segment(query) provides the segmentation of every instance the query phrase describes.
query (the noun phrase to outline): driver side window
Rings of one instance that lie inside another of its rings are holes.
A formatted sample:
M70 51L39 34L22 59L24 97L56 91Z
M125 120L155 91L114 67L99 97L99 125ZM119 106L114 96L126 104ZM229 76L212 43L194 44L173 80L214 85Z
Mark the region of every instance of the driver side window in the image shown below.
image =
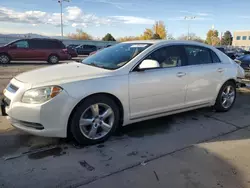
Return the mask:
M163 47L151 53L146 59L156 60L160 65L161 68L169 68L174 67L185 66L186 64L185 52L183 47L181 46L175 45L177 46L171 46Z
M23 41L19 41L14 43L17 47L18 48L29 48L28 41L22 40Z

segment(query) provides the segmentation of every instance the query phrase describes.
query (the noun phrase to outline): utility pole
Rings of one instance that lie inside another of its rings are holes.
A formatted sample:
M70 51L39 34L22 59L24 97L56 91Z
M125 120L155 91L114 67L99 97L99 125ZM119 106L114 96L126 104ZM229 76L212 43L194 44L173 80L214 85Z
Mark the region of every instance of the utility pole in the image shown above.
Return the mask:
M63 40L63 11L62 13L63 9L62 11L63 5L63 1L68 2L71 0L58 0L58 3L60 3L61 19L61 36Z
M189 40L190 29L190 25L189 21L192 20L193 20L197 17L195 16L185 16L184 19L188 21L188 29L187 40Z

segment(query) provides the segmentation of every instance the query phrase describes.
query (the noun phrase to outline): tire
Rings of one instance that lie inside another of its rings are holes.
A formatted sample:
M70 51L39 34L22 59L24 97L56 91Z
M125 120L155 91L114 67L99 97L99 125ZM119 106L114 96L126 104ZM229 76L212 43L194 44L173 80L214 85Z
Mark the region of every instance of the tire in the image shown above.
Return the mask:
M108 139L116 130L119 125L120 114L119 109L116 103L110 98L106 96L102 95L96 95L85 100L77 107L72 116L71 120L69 124L71 133L77 142L82 145L90 145L99 143L104 141ZM108 112L111 114L106 117L104 112ZM99 109L99 113L95 112L97 111L92 109L97 109L97 105ZM80 126L80 119L82 123L82 126ZM83 119L89 120L84 122ZM112 125L107 128L108 124ZM96 115L98 114L101 116Z
M10 63L10 57L6 54L0 54L0 64L6 64Z
M229 81L225 83L221 88L216 100L216 102L214 106L215 110L219 112L226 112L230 110L234 104L236 99L236 84L234 82L230 81ZM227 89L230 88L229 91L228 95L227 93ZM227 100L227 102L224 101Z
M48 63L53 64L57 64L59 61L59 57L56 55L50 55L48 59Z

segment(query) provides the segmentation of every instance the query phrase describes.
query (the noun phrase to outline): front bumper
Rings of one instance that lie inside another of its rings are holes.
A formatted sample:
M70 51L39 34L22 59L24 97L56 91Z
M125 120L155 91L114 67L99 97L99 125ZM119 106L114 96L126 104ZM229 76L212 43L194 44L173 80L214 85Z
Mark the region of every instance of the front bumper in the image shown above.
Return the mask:
M69 117L76 103L75 99L69 96L66 91L63 90L62 92L52 99L44 103L40 104L29 104L20 102L25 89L21 88L15 93L11 93L7 90L4 94L4 97L10 99L9 106L2 100L1 105L1 110L3 115L8 115L7 118L13 126L31 134L42 136L51 137L67 137L67 126Z

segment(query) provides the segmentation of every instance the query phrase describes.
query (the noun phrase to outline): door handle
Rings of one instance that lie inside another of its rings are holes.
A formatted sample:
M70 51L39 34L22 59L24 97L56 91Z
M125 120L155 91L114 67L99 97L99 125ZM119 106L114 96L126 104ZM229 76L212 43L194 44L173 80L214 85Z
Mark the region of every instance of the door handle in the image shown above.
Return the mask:
M182 77L186 75L186 73L184 72L179 72L175 75L178 77Z
M219 73L224 72L224 69L223 68L219 68L218 67L217 72L221 72Z

